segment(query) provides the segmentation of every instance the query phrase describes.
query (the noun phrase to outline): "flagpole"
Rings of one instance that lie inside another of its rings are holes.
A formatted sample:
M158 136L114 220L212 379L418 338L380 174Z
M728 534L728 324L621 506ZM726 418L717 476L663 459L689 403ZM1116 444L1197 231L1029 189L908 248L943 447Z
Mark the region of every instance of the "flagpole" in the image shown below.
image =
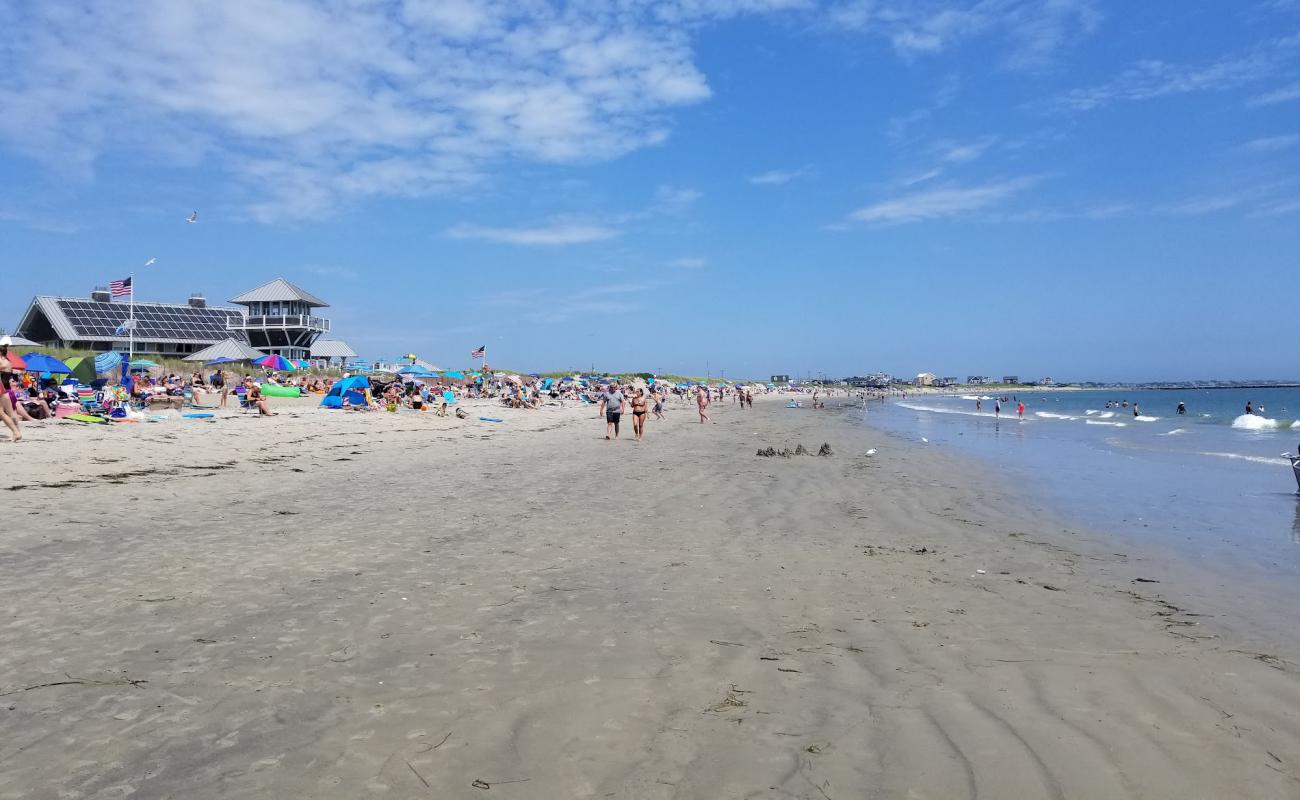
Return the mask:
M131 291L130 296L129 325L129 343L128 366L130 361L134 359L134 332L135 328L134 311L134 293L135 287L134 278L134 274L132 271L129 275L130 287Z

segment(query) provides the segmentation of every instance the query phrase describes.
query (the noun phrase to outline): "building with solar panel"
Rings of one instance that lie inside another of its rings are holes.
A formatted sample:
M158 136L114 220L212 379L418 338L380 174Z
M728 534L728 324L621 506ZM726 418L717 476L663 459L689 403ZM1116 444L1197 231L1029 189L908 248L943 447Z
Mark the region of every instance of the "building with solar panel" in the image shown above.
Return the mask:
M134 302L134 347L136 354L153 354L165 357L183 357L228 339L244 342L265 353L279 354L289 359L308 359L315 339L330 329L330 321L312 313L328 304L283 279L277 279L230 300L243 308L210 306L202 295L192 295L186 303ZM96 288L88 298L36 296L23 316L15 333L46 346L101 352L112 350L126 352L131 343L126 324L131 314L131 303L113 300L107 288Z

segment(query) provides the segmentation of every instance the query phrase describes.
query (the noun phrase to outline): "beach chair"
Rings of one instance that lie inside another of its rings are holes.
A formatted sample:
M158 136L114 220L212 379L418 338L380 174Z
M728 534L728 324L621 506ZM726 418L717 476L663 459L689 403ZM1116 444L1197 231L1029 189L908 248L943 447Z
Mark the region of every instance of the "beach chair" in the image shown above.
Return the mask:
M76 398L84 413L95 414L108 412L103 403L103 394L89 387L78 387L76 390Z

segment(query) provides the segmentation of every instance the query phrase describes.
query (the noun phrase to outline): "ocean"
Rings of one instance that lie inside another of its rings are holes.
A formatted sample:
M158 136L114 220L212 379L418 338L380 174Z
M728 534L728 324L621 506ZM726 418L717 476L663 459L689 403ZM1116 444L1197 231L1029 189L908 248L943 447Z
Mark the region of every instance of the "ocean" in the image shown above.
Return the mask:
M867 404L862 412L865 422L897 435L967 455L1013 481L1067 516L1095 529L1172 548L1189 559L1249 576L1263 571L1278 579L1300 576L1300 496L1285 452L1295 453L1300 440L1300 389L1118 390L1035 392L1028 388L1013 395L1026 405L1024 420L1017 420L1015 400L1003 403L1000 420L994 416L992 393L898 398ZM1244 415L1248 400L1258 414ZM1176 414L1178 403L1185 404L1186 414Z

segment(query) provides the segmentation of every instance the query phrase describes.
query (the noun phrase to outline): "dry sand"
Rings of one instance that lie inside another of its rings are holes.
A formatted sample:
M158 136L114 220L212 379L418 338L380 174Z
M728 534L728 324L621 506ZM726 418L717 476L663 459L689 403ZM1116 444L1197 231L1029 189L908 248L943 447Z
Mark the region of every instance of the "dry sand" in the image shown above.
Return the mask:
M246 415L99 429L64 423L27 426L24 444L0 447L0 490L8 522L1 538L0 798L941 798L1279 798L1300 796L1300 681L1290 660L1234 650L1227 637L1202 639L1198 619L1160 602L1164 584L1136 583L1147 567L1130 548L1062 525L944 453L887 438L832 411L788 410L771 398L750 411L715 405L716 425L701 425L680 405L641 442L607 442L590 409L475 410L472 422L413 414L352 415L275 402L291 412L268 420ZM757 447L832 444L832 457L756 458Z

